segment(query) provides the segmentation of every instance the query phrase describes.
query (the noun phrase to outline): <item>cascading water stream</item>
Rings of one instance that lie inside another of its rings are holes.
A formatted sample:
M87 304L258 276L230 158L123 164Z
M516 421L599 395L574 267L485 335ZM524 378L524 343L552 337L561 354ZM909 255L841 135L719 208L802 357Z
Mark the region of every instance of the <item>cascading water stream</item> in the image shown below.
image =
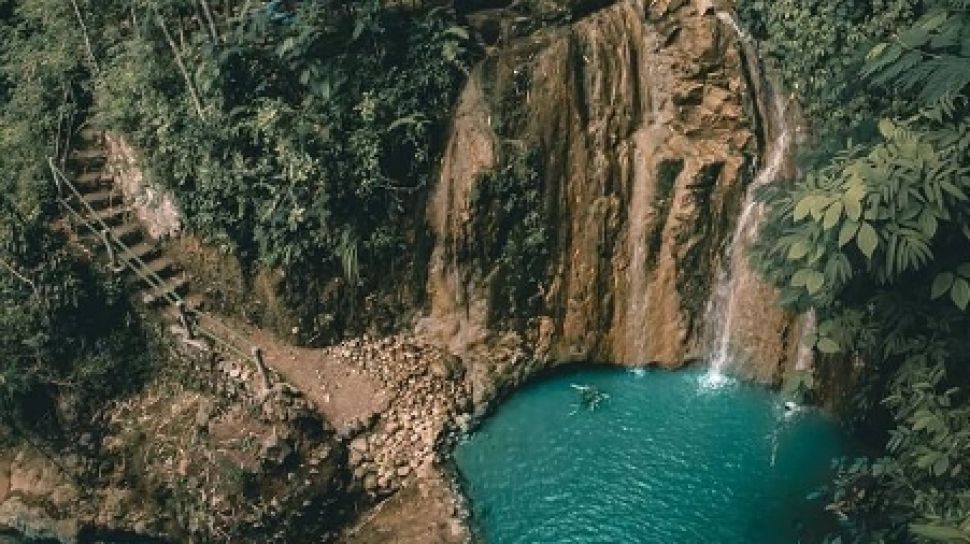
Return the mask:
M795 370L801 372L806 372L811 370L814 362L814 352L808 338L815 334L817 322L815 311L813 309L801 317L801 324L802 332L796 357Z
M762 114L762 120L767 159L755 179L746 190L742 211L727 251L727 265L722 269L709 316L712 329L718 331L715 337L709 369L702 381L705 387L716 388L731 382L726 372L733 359L732 336L738 326L741 284L745 280L746 262L745 249L756 234L764 213L764 205L756 200L755 195L758 189L777 180L791 151L793 129L788 122L787 99L774 91L772 87L761 75L754 45L732 15L724 11L715 13L717 17L737 34L747 58L754 92L763 96L754 98L756 106L763 104L771 105Z

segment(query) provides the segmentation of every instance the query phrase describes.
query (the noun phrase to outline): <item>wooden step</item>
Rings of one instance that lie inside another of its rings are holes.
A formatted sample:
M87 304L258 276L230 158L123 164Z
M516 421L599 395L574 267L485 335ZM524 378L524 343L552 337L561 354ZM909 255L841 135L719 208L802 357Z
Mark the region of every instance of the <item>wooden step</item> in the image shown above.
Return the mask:
M114 203L121 203L123 199L120 193L111 189L102 189L96 191L85 193L83 195L83 200L90 206L95 209L99 209L107 207Z
M127 244L131 244L136 243L144 238L144 234L139 224L133 222L124 224L111 228L110 230L115 239L120 240ZM80 237L87 243L103 246L100 236L89 231Z
M152 273L159 276L164 276L167 272L171 272L175 271L176 265L175 261L168 257L164 256L160 256L149 261L145 262L147 269Z
M207 306L206 297L200 293L192 292L185 297L186 304L189 311L204 311Z
M183 298L188 313L191 315L195 314L200 311L204 310L205 304L205 297L199 293L193 292L188 292ZM173 305L168 305L164 310L164 315L173 322L178 322L179 318L179 312L177 307Z
M167 280L160 286L153 288L146 288L138 293L139 298L145 305L153 305L166 301L166 295L170 293L182 293L187 290L188 280L185 275L180 275Z
M79 131L79 136L82 141L91 142L101 142L104 136L104 131L93 127L84 127Z
M76 182L80 185L97 186L103 184L110 183L113 181L113 177L107 172L100 169L89 171L82 174L76 178Z
M76 150L70 153L69 158L74 161L87 163L90 162L103 162L106 158L106 153L104 149L98 146Z
M127 214L130 210L127 206L123 205L114 206L95 211L94 218L110 225L120 223L125 220Z
M143 261L147 261L159 251L157 245L152 242L144 241L129 247L130 251L130 256L135 257Z

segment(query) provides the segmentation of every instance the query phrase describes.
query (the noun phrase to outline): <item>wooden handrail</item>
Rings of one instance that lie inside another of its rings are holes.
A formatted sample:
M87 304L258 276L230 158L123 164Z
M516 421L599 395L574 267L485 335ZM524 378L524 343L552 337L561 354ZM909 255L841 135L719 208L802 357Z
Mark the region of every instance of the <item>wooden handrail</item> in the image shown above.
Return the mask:
M114 236L106 222L100 218L92 207L62 170L57 167L53 158L48 159L58 193L57 201L62 208L96 237L101 239L115 259L120 256L121 266L118 270L129 269L150 288L158 290L165 301L179 309L182 315L190 315L195 318L194 328L203 336L244 360L251 360L262 378L264 387L268 386L261 348L252 346L249 352L234 343L232 337L239 341L243 336L210 314L188 307L184 299L174 289L165 289L165 281L153 270L121 240ZM69 201L62 196L65 188L82 204L82 211L86 212L87 216L74 208ZM202 320L204 316L208 322L222 329L230 338L225 338L203 325Z

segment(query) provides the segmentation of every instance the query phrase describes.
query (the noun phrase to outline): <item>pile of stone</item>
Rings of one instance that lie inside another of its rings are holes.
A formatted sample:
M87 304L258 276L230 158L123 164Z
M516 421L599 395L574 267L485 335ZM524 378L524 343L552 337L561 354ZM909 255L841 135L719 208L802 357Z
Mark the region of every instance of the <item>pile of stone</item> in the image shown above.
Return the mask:
M385 496L403 487L441 461L440 453L460 434L467 431L470 418L467 414L472 407L470 386L465 381L465 365L461 359L438 347L425 344L404 335L372 340L366 337L349 341L334 349L335 354L344 364L351 365L365 373L389 393L389 400L382 410L358 425L349 439L348 463L356 481L364 491L373 496Z

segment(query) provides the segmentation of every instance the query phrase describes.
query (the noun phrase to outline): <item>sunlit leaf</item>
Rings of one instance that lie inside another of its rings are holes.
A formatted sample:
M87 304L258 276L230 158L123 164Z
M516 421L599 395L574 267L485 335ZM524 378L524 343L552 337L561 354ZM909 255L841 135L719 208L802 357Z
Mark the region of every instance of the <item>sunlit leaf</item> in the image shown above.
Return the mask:
M879 237L875 230L869 222L863 222L856 236L856 241L859 249L867 258L871 259L879 242Z
M843 208L843 203L840 201L835 201L827 210L824 217L823 227L826 231L832 228L838 223L842 216Z
M818 340L816 347L819 351L825 354L835 354L840 352L841 348L839 344L834 340L828 337L823 337Z
M848 220L843 223L840 232L838 242L840 248L845 246L855 238L860 226L856 221Z
M950 292L951 297L955 305L962 310L966 310L968 305L970 302L970 282L964 278L956 278L953 283Z

